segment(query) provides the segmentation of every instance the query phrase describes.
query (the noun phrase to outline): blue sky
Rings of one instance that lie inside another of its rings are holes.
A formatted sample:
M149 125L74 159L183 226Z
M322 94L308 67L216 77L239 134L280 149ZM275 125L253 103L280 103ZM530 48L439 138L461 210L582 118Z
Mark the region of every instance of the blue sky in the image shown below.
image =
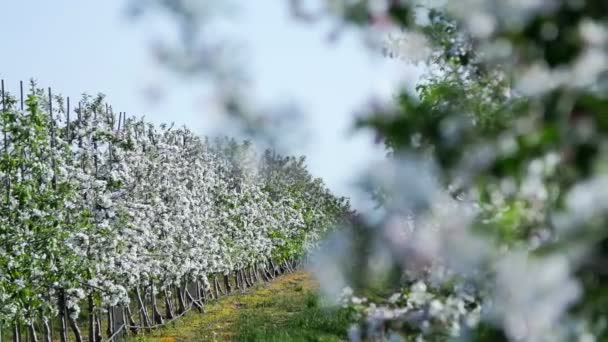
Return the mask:
M41 86L52 86L55 91L71 96L83 93L106 93L115 110L142 115L155 122L173 122L186 125L205 135L214 131L212 112L197 95L201 88L199 80L183 80L167 72L153 61L149 48L151 41L170 30L169 23L156 16L139 23L132 22L125 15L126 0L85 1L59 0L50 1L20 0L3 3L3 19L0 23L0 30L5 33L0 61L0 74L9 89L18 90L18 81L34 77ZM309 138L290 147L293 152L307 155L311 171L324 179L333 190L344 195L354 195L351 185L354 175L372 161L380 159L384 153L381 147L373 145L371 136L362 132L353 135L351 128L353 114L371 94L390 95L390 89L402 78L411 88L420 70L397 60L389 60L363 49L360 37L348 33L336 44L327 44L328 25L309 25L294 22L280 1L261 0L256 2L240 1L242 9L234 18L236 34L246 47L241 58L253 80L251 93L258 103L295 102L306 115ZM164 89L158 101L150 101L147 90L155 87Z

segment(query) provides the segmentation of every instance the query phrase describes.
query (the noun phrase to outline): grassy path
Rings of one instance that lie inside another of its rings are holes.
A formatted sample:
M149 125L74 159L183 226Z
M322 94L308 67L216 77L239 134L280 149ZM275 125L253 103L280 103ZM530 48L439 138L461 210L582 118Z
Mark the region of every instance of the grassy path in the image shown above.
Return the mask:
M239 293L228 296L207 305L204 314L192 312L168 326L147 335L131 337L130 342L139 341L177 342L184 341L293 341L342 341L346 339L345 333L348 325L348 318L345 312L323 308L316 293L318 285L309 274L301 271L279 277L271 282L256 286L245 293Z

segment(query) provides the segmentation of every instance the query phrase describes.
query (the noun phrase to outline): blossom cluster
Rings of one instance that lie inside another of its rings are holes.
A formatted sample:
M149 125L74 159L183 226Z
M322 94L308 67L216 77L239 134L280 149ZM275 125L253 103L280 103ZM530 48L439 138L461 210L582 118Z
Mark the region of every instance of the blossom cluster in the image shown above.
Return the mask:
M359 1L327 1L330 11L367 32L382 29L390 34L384 50L388 56L417 61L428 71L416 88L416 95L401 89L393 104L373 109L359 123L374 130L383 140L392 157L385 170L372 172L382 180L376 183L383 212L358 220L371 232L368 267L362 262L363 274L373 267L404 276L389 284L401 286L408 293L409 281L423 281L442 304L459 295L460 280L472 288L481 311L479 325L461 324L457 339L488 341L584 341L603 340L607 334L604 304L608 283L603 267L607 253L605 190L608 131L606 116L606 81L608 42L605 1L465 1L363 0ZM362 307L361 325L370 327L368 320L375 319L388 340L433 339L444 327L429 329L425 321L410 321L404 325L387 325L385 317L400 317L402 311L378 314L370 303ZM432 291L435 282L442 284L439 294ZM410 311L408 301L397 309ZM449 334L440 336L440 340L449 339ZM351 303L357 309L360 300Z

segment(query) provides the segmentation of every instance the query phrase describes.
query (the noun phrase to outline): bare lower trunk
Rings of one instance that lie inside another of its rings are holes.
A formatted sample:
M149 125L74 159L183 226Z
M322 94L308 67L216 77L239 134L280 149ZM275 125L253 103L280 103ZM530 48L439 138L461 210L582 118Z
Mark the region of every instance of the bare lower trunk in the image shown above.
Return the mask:
M243 290L247 289L249 287L248 284L247 280L245 279L244 274L242 270L239 270L238 273L241 284Z
M196 284L196 290L198 294L198 296L202 301L203 302L207 302L208 300L207 295L206 288L202 287L199 281L197 281Z
M112 307L108 307L107 312L107 317L108 325L106 331L108 338L112 336L114 331L113 332L114 322L113 311Z
M102 341L102 328L101 319L99 314L95 314L95 320L94 318L95 324L95 330L96 338L95 336L96 341Z
M63 342L67 342L67 324L66 320L65 297L65 292L63 289L59 289L58 294L58 306L60 325L60 341Z
M77 323L75 319L71 318L70 317L69 322L70 326L74 334L76 342L82 342L82 335Z
M217 275L214 276L214 281L216 293L216 298L218 298L221 296L219 295L224 295L226 294L225 291L220 285L219 278L218 280Z
M136 287L136 295L139 305L140 309L139 310L140 321L142 326L147 327L151 327L152 323L148 314L148 312L142 299L139 287Z
M270 280L274 279L274 272L271 267L266 266L264 269L264 271L269 279Z
M228 294L230 294L232 292L232 288L229 280L229 276L227 274L223 276L224 281L225 289Z
M152 282L151 283L151 296L153 315L153 319L155 324L162 324L163 322L163 318L160 313L157 306L156 299L156 295L154 291L154 286Z
M249 286L247 287L252 287L253 285L253 280L251 274L251 269L249 268L247 268L242 271L243 273L243 277L245 278L246 284Z
M187 289L185 291L186 296L197 309L199 312L203 312L204 310L203 306L200 301L194 298L193 297Z
M174 318L174 314L171 301L170 299L170 295L167 290L164 291L165 307L165 311L167 319L172 319Z
M94 312L94 305L93 298L92 294L88 294L88 306L89 312L88 325L89 323L88 332L88 337L89 341L94 342L96 342L95 336L96 338L95 324L94 317L95 319Z
M257 282L264 281L263 277L260 272L258 265L254 266L254 274Z
M21 340L20 332L18 324L14 324L13 327L13 341L16 342L20 342Z
M136 327L136 323L133 318L132 312L128 303L126 306L126 321L130 327L130 331L135 334L139 331L138 330Z
M233 276L234 276L235 287L237 290L241 290L242 286L241 286L239 278L239 275L238 271L235 271Z
M184 297L187 290L187 284L185 281L184 286L183 284L180 290L179 288L178 295L178 306L179 314L181 314L185 312L186 310L185 299Z
M212 295L214 295L215 299L219 299L220 295L219 288L219 284L218 280L216 276L214 276L212 280L212 285L210 291L211 292L212 290Z
M44 341L46 342L50 342L52 341L51 330L48 319L47 317L43 317L42 321L43 323L44 337Z
M34 323L33 322L29 324L28 325L29 333L30 337L30 341L33 342L38 342L38 339Z
M272 270L273 278L278 275L280 275L280 273L277 266L276 266L274 262L271 257L270 261L270 265Z
M246 269L242 269L240 272L241 276L241 279L245 287L246 288L252 287L251 286L251 284L248 278L247 277Z
M267 270L265 269L267 268L262 268L260 271L261 274L264 281L269 282L270 280L270 278Z
M253 266L249 268L249 272L250 278L252 283L256 283L260 280L257 277L256 271L255 270L255 266L254 268Z

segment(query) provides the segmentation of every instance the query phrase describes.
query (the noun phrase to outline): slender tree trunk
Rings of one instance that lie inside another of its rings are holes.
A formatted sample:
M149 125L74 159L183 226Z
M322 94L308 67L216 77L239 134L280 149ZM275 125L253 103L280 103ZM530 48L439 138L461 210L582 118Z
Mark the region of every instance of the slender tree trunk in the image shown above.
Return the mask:
M262 277L265 282L269 282L270 280L268 273L265 267L264 267L259 270L259 273L260 271Z
M178 306L179 314L181 314L185 312L186 310L185 299L184 297L187 290L187 282L184 282L184 286L183 284L182 287L178 289Z
M242 287L239 280L239 273L238 271L234 271L234 275L233 273L235 285L236 290L242 290Z
M185 291L185 293L186 297L191 300L192 305L194 305L197 309L200 312L204 312L204 308L200 301L194 298L193 297L188 290L187 288Z
M252 287L253 285L253 281L251 275L251 269L249 268L245 268L242 272L243 276L248 287Z
M257 275L255 271L255 267L253 266L252 265L249 269L249 274L252 284L254 284L258 282L259 281L257 277Z
M206 301L210 301L215 299L217 298L215 295L214 290L218 291L217 290L213 279L211 279L211 283L209 284L209 288L204 287L202 290Z
M166 289L164 292L165 306L166 310L165 311L167 319L173 319L175 316L173 310L172 304L170 299L170 295Z
M37 334L35 328L34 322L31 322L28 326L29 331L30 339L31 342L38 342L38 339Z
M132 312L128 303L126 306L126 321L130 327L130 331L135 334L137 334L138 330L136 327L136 323L133 318Z
M242 285L244 289L250 287L250 283L249 283L245 273L244 269L241 269L239 272L241 280Z
M20 334L19 325L20 324L16 323L13 326L13 341L16 342L21 342L21 338Z
M214 276L214 281L216 294L216 298L219 298L221 294L222 295L226 294L225 291L226 290L221 288L223 287L220 286L219 278L218 280L217 275Z
M211 293L210 288L208 289L206 285L205 287L205 283L202 283L202 285L199 281L198 284L199 298L201 298L202 299L204 303L206 303L210 300L209 296ZM208 283L208 278L207 280L207 285Z
M58 294L58 307L60 323L60 341L63 342L67 342L67 325L66 318L65 297L65 293L64 289L59 289Z
M250 280L250 283L253 285L257 282L254 276L254 270L253 266L251 266L247 269L247 273Z
M113 309L112 307L108 307L107 312L107 319L108 325L106 329L106 333L109 339L113 334L114 320L113 313Z
M228 295L229 294L232 292L232 288L229 279L229 277L226 273L223 278L224 280L225 289Z
M95 336L96 341L102 341L102 329L101 318L100 314L95 314L95 328L96 338Z
M42 320L44 335L44 341L47 342L51 342L52 340L51 332L51 328L47 317L43 317Z
M163 322L163 318L159 312L156 301L156 295L155 295L153 282L152 281L150 286L151 290L151 297L153 313L153 319L155 324L162 324Z
M273 261L271 257L269 260L270 267L272 271L273 277L278 275L278 271L276 266Z
M270 280L274 279L275 275L274 276L274 271L270 271L273 269L268 265L266 265L264 269L264 271L269 279Z
M89 311L88 324L89 324L88 331L88 338L90 342L96 342L95 322L94 307L93 296L91 292L88 296L88 307Z
M263 280L260 274L259 269L257 265L254 265L253 268L254 279L259 283L260 281L264 281Z
M214 292L211 294L214 295L215 298L213 299L219 299L220 295L219 288L219 282L216 276L215 275L212 281L212 288L209 290Z
M241 286L242 286L244 290L248 288L249 286L249 285L245 276L243 269L239 270L239 277L241 282Z
M69 323L72 330L74 334L76 342L81 342L83 341L81 332L75 319L71 318L69 318Z
M152 323L149 316L144 302L141 296L141 293L139 287L140 286L136 287L136 295L138 302L140 308L139 313L141 325L144 327L149 327L153 324Z

